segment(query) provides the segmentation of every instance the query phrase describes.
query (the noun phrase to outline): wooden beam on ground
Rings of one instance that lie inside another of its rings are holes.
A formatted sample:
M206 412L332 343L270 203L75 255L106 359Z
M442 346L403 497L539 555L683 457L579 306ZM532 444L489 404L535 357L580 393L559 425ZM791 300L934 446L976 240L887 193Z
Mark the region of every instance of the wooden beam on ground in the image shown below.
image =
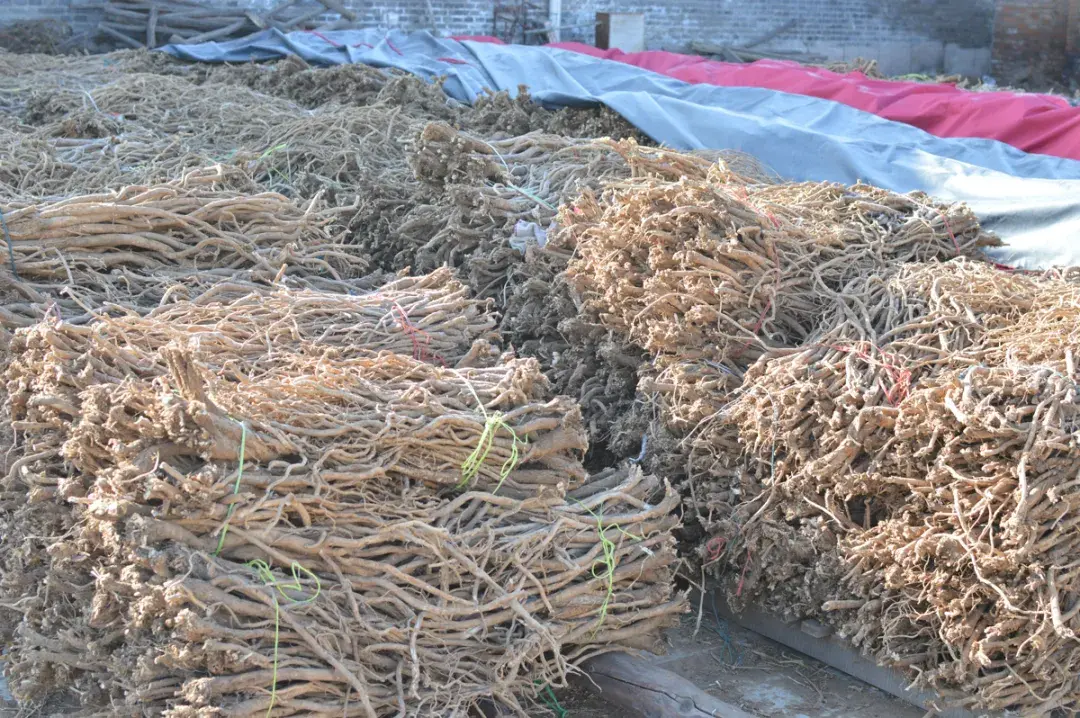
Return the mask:
M158 6L155 5L150 11L147 24L146 37L146 44L148 48L154 48L157 46L156 33L159 11Z
M97 29L102 33L132 48L141 49L145 47L144 44L126 35L106 22L100 22Z
M318 0L321 4L329 10L336 12L342 16L342 17L355 22L357 18L356 14L347 8L338 0Z
M609 653L588 660L581 667L588 676L578 679L581 686L601 693L603 699L612 709L611 714L633 718L759 718L702 690L685 678L641 658L622 653Z
M244 16L227 26L211 31L190 37L185 41L189 44L193 44L215 40L226 37L238 31L248 24L249 20Z

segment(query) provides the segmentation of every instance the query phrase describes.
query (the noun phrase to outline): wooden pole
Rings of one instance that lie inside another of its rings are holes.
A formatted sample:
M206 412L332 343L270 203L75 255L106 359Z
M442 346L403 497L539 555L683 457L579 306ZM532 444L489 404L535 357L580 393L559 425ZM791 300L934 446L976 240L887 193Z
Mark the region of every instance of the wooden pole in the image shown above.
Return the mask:
M644 659L623 653L609 653L587 660L582 667L588 677L578 679L581 686L597 691L612 709L610 714L632 718L760 718L701 690L688 680Z

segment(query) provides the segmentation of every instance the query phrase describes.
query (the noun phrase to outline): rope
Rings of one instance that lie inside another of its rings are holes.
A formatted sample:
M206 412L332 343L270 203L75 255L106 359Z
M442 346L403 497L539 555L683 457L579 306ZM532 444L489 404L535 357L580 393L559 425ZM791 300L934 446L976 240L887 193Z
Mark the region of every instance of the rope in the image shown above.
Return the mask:
M17 280L19 278L17 272L13 250L13 244L2 209L0 209L0 227L2 227L8 251L9 260L12 273Z
M321 593L321 583L317 575L297 562L293 561L291 565L292 583L283 583L275 578L269 563L261 559L254 559L246 565L253 570L266 587L277 589L277 594L271 591L275 612L274 649L272 671L272 681L270 702L266 715L269 718L276 701L276 690L279 662L280 616L280 603L278 599L278 593L293 605L304 605L309 604L317 599ZM285 589L301 592L303 589L298 572L303 572L315 581L315 593L309 597L302 599L296 599L286 593Z
M632 535L617 524L611 524L604 526L601 515L597 514L584 505L580 500L574 499L586 512L596 519L598 534L601 544L604 557L595 561L591 569L592 577L606 580L606 594L599 610L597 625L593 630L594 634L604 622L612 598L614 594L614 573L617 566L616 553L617 548L614 542L606 536L607 530L614 528L625 536L635 541L642 541L644 537ZM601 574L597 573L597 567L601 567ZM652 554L647 548L642 547L648 553Z
M436 352L429 352L431 341L431 336L409 320L408 315L396 300L393 309L397 311L399 321L403 330L409 337L413 345L413 358L419 361L427 361L428 357L433 358L443 367L447 366L445 359ZM423 339L423 344L419 341L418 336Z
M485 419L485 423L477 446L461 465L462 479L456 487L460 489L467 487L477 476L484 462L492 449L498 429L505 429L512 437L511 453L500 469L500 480L491 493L496 493L516 466L520 458L518 444L527 445L527 440L520 440L513 428L507 424L501 411L489 415L471 383L459 374L468 387Z
M885 398L891 405L895 406L906 398L910 389L912 377L912 372L896 363L890 361L890 353L882 351L874 345L867 342L856 342L850 347L839 345L829 345L829 348L846 353L853 353L869 365L881 367L892 382L892 387L885 387ZM867 349L867 346L878 351L884 359L879 361L875 360Z
M241 428L242 432L238 459L239 465L232 495L236 496L239 492L242 477L245 458L247 431L246 424L242 422L237 421ZM229 504L226 517L223 524L218 544L214 552L215 556L219 555L224 545L229 526L229 522L235 510L236 502Z
M527 198L554 212L558 212L557 208L532 192L507 181L503 184L509 188L518 192ZM507 163L500 152L489 142L477 137L476 139L489 147L493 152L503 166L508 177L512 176L511 172Z
M545 684L540 693L540 697L543 703L550 708L557 718L568 718L570 712L560 704L554 692L549 684ZM539 681L534 681L534 685L540 685Z
M946 231L947 231L957 253L960 254L961 250L960 246L956 237L950 226L947 216L944 210L939 210L939 212L942 218Z
M309 29L307 32L323 40L329 44L336 48L341 48L345 46L329 38L320 32L314 29Z

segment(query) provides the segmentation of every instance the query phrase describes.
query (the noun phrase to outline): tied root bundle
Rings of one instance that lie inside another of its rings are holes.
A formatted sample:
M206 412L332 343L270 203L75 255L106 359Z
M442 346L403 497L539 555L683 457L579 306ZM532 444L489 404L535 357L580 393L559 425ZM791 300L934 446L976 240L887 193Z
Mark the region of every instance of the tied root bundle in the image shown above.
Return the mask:
M840 302L827 327L800 351L753 366L728 414L753 461L741 484L747 499L716 530L731 539L729 560L737 564L752 558L740 600L754 600L791 617L818 617L884 664L904 668L914 680L965 706L1038 715L1076 711L1080 704L1080 568L1076 564L1080 476L1080 378L1076 364L1080 302L1077 285L1053 278L1004 273L986 264L958 260L943 264L913 264L865 281Z
M166 300L173 282L201 286L228 279L248 282L297 277L314 286L344 290L368 268L365 257L330 232L334 214L321 211L319 197L300 205L276 193L243 194L222 187L241 173L220 166L190 171L178 180L158 185L128 187L119 191L21 207L5 207L4 217L11 243L9 262L16 272L5 277L6 291L15 296L0 313L4 327L28 326L54 304L64 317L79 316L109 304L151 308Z
M992 242L965 207L937 205L921 194L900 195L861 185L849 187L827 183L771 184L736 173L728 161L720 161L701 174L673 178L657 174L616 182L599 194L586 192L560 212L558 243L574 254L564 274L585 313L613 339L652 356L637 388L647 401L638 402L612 426L615 444L636 454L643 434L649 465L667 473L732 476L737 470L737 440L716 415L742 381L742 372L759 357L799 345L810 335L832 297L854 278L892 262L956 256ZM633 356L626 347L612 356Z
M521 715L543 685L561 686L573 664L599 652L649 646L685 607L671 592L675 493L638 469L587 476L579 461L587 445L575 404L552 397L535 360L476 361L475 346L491 328L444 272L428 278L400 281L370 296L334 298L342 313L329 314L315 291L266 290L256 295L177 303L152 314L103 318L83 327L50 320L17 332L5 380L20 441L17 460L2 487L6 563L2 588L9 641L9 684L24 699L44 698L57 689L77 690L82 705L135 716L149 709L173 716L459 714L490 698ZM422 361L409 353L416 330L426 334L444 362ZM359 343L406 353L364 351Z

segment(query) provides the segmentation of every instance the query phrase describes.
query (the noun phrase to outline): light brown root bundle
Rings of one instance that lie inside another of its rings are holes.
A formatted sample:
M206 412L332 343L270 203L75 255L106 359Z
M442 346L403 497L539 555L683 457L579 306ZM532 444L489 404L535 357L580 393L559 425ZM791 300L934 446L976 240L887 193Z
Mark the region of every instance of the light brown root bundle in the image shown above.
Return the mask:
M269 346L276 351L296 352L338 360L384 352L406 355L434 364L464 366L491 360L494 349L490 343L498 340L495 317L489 312L491 301L473 300L467 287L452 278L450 269L444 268L425 276L400 278L367 293L353 294L279 288L252 289L229 282L219 283L192 301L166 306L149 313L150 326L136 316L103 320L97 327L101 333L140 339L139 349L151 353L173 342L197 341L201 351L264 359Z
M152 710L175 716L209 715L218 709L232 715L326 715L462 714L489 697L520 714L545 685L562 686L570 666L598 652L650 645L684 608L684 599L671 597L675 492L637 470L586 476L579 462L586 443L573 403L549 398L535 360L514 360L489 368L448 369L396 354L361 355L350 332L326 332L326 316L304 311L306 295L300 292L275 331L287 333L258 356L241 329L276 313L279 301L233 303L234 335L195 305L83 327L48 322L16 335L16 358L5 375L20 441L21 456L4 483L5 607L24 595L8 663L12 689L25 699L41 698L53 686L77 689L84 706L101 706L123 715ZM410 303L413 324L431 316L423 302ZM402 281L385 294L399 297L417 288ZM189 333L194 346L161 342Z
M771 350L798 345L810 335L831 293L843 287L847 280L894 261L950 257L973 250L987 241L964 208L926 209L915 199L860 187L845 188L834 185L747 185L719 166L708 179L672 181L638 180L613 185L602 197L586 195L559 215L567 237L562 242L577 249L567 273L588 309L600 321L650 352L745 366Z
M442 200L412 212L395 231L397 253L393 263L428 269L445 264L460 265L475 251L509 248L511 235L519 225L534 225L540 236L550 227L560 205L587 188L599 188L606 180L634 176L678 177L687 174L703 174L711 163L694 155L641 147L632 141L570 139L560 136L535 133L491 142L438 123L431 123L422 131L409 160L416 177L442 191ZM486 283L498 291L506 277L489 270Z
M613 438L611 426L632 404L640 352L627 348L622 340L611 341L610 330L583 317L562 275L572 253L548 240L557 207L586 189L598 189L607 180L629 177L704 177L716 157L643 147L632 141L570 139L536 132L508 139L491 141L433 122L420 135L410 161L415 174L443 197L410 213L393 234L399 241L372 250L381 257L393 256L389 266L463 266L479 295L493 297L504 316L502 331L516 349L540 360L558 392L578 397L592 436L603 442ZM621 436L619 455L636 455L641 436Z
M736 601L752 601L795 618L814 617L827 622L882 663L905 668L914 680L963 705L1039 716L1080 707L1080 601L1080 572L1072 558L1080 547L1072 518L1080 504L1080 399L1074 342L1080 299L1066 281L1003 273L986 264L952 262L904 267L892 277L867 283L878 288L848 296L833 328L798 353L754 365L728 412L752 461L744 498L703 551L715 550L739 575Z
M367 270L366 260L356 250L331 235L328 226L334 215L322 212L317 198L301 206L276 193L240 194L217 187L237 172L218 167L189 172L177 181L149 187L128 187L118 192L78 197L53 203L4 209L17 276L7 278L8 289L22 299L6 305L1 316L6 327L30 324L55 302L63 315L80 314L108 302L153 307L166 296L168 287L162 280L206 270L211 274L243 273L246 279L324 275L328 285L359 277Z

